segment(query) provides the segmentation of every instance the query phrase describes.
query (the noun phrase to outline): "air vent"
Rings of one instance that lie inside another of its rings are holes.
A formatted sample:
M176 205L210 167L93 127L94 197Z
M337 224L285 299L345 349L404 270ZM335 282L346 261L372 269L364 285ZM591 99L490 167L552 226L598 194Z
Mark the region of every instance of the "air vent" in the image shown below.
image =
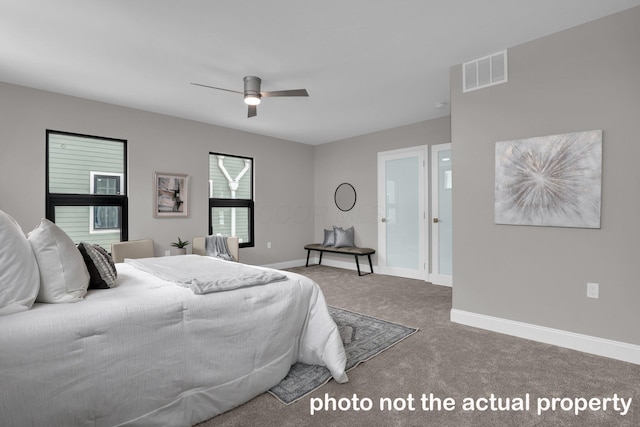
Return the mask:
M463 92L475 90L507 82L508 78L507 67L507 51L505 50L480 58L475 59L471 61L463 63Z

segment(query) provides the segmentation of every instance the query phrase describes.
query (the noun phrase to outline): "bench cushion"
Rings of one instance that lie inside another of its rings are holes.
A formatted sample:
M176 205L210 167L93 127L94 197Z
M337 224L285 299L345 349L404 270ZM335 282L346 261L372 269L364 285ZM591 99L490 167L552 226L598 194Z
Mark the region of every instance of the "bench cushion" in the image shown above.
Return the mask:
M340 247L338 248L330 246L325 246L321 244L317 243L308 244L303 247L307 250L313 250L330 252L339 253L351 254L356 255L366 255L375 253L375 250L371 248L357 247L353 246L347 247Z

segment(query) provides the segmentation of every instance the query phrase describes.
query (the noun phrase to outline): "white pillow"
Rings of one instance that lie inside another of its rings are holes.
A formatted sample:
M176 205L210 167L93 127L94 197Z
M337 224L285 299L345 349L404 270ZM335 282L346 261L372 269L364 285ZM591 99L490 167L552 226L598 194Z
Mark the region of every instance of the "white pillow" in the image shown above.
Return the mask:
M7 315L30 309L34 302L38 293L40 282L37 263L28 241L21 228L11 216L0 210L0 316Z
M69 236L54 223L43 218L41 224L28 234L28 239L31 244L40 272L40 290L37 297L38 302L54 303L75 302L79 301L86 295L90 277L82 256Z

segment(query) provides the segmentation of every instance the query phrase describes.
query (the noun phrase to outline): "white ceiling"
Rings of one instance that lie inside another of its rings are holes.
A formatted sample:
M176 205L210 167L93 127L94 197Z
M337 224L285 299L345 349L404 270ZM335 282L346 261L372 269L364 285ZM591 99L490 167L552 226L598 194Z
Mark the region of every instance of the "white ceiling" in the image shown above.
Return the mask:
M439 110L435 104L449 101L449 70L451 66L638 5L638 0L317 0L55 0L0 0L0 81L132 107L309 144L318 144L448 115L449 105ZM248 120L242 95L192 86L193 82L242 91L245 74L262 77L262 91L307 88L310 98L266 98L258 108L258 116Z

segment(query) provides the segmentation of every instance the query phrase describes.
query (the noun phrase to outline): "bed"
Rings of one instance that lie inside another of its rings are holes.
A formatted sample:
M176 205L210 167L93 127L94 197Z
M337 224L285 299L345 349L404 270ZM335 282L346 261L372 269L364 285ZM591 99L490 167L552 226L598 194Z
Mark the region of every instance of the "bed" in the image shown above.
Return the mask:
M328 312L323 295L317 284L304 276L284 271L286 278L268 284L198 295L190 289L157 277L128 263L117 263L117 286L107 289L88 290L80 302L63 304L34 303L30 309L0 317L0 425L130 426L191 426L246 402L277 384L296 361L327 366L338 382L348 381L344 369L346 358L338 331ZM235 262L207 258L215 269ZM174 260L183 257L165 257Z

